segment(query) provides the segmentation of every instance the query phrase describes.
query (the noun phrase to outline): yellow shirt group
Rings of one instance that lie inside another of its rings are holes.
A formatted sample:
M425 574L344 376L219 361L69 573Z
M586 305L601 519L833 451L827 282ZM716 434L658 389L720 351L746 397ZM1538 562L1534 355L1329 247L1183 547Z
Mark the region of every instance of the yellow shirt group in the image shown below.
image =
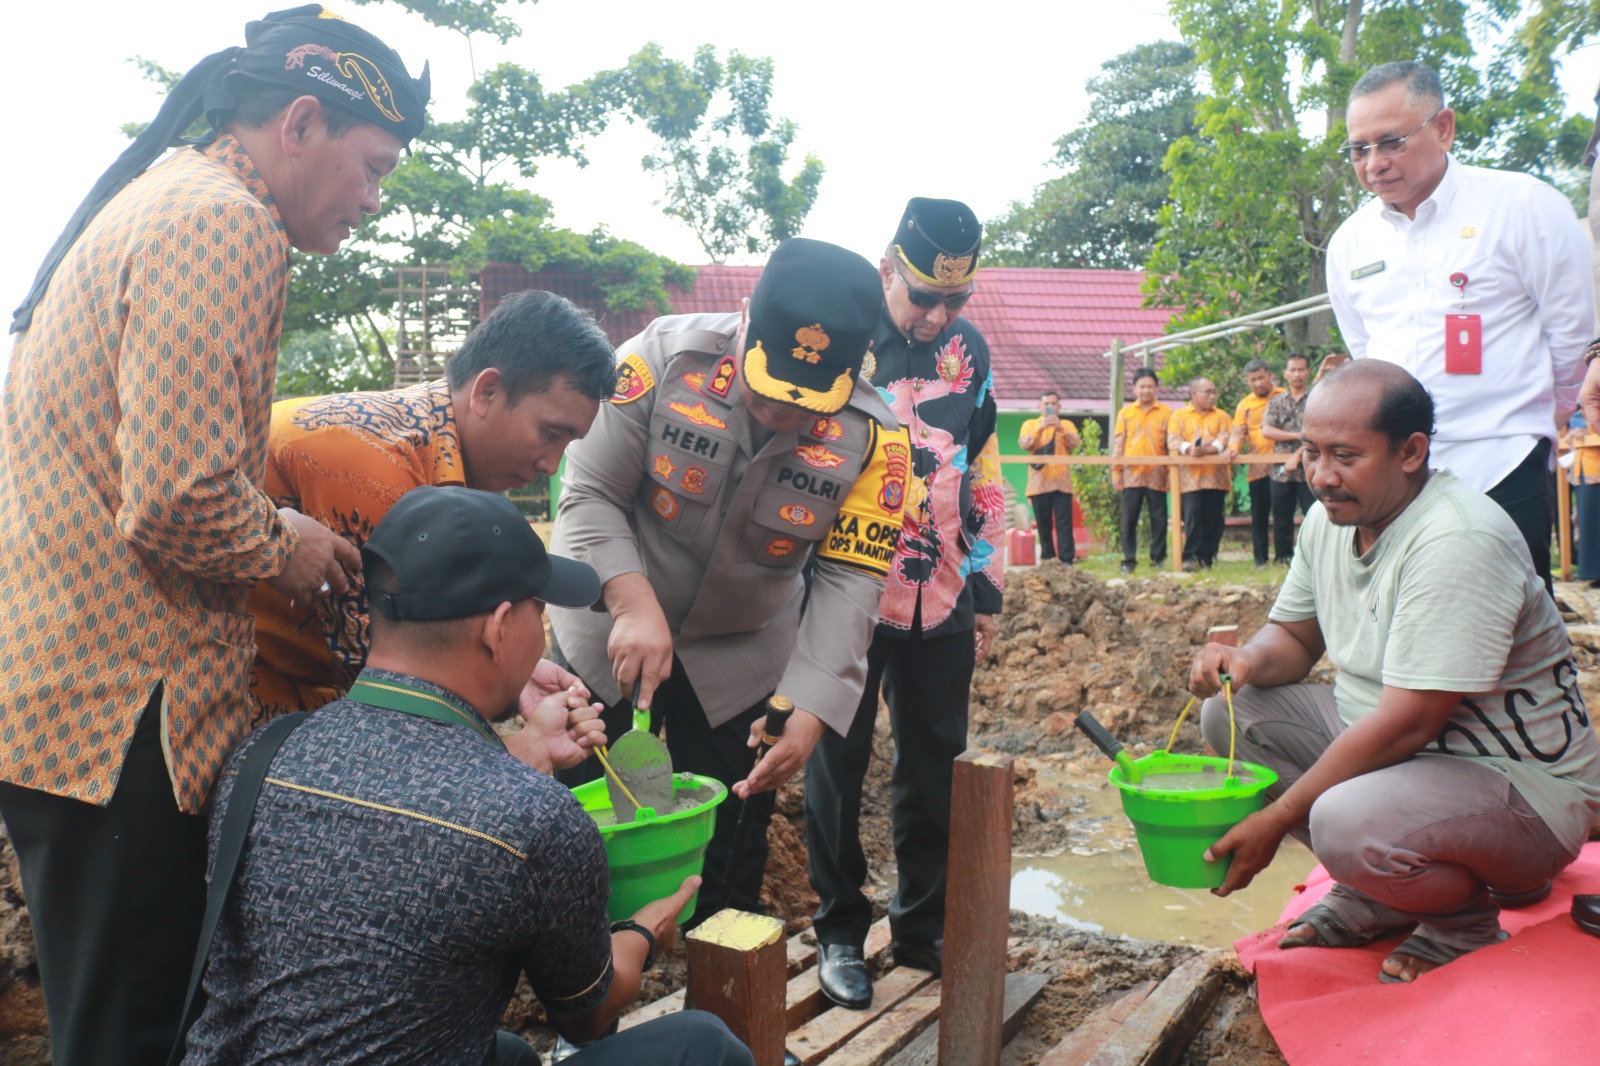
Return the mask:
M1197 411L1191 403L1186 405L1172 416L1168 424L1167 445L1169 454L1179 454L1183 443L1201 439L1205 444L1227 447L1232 433L1232 421L1226 413L1216 408L1204 413ZM1217 489L1225 491L1232 486L1232 466L1227 464L1180 466L1180 487L1184 492L1205 489Z
M1164 403L1156 402L1147 412L1137 402L1125 406L1118 414L1113 433L1112 456L1168 455L1167 441L1168 424L1173 412ZM1119 491L1125 488L1144 488L1166 491L1168 487L1167 467L1158 465L1120 466L1112 465L1113 487Z

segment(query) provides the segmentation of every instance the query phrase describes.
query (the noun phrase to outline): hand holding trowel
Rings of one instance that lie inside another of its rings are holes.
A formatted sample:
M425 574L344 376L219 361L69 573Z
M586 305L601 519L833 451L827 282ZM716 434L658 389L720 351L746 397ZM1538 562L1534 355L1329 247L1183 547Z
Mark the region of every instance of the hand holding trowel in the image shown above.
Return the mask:
M659 815L669 813L672 807L672 769L670 755L662 740L650 732L650 710L636 706L637 681L629 694L633 727L609 747L606 757L607 768L606 781L616 820L620 823L634 822L640 809L649 808Z

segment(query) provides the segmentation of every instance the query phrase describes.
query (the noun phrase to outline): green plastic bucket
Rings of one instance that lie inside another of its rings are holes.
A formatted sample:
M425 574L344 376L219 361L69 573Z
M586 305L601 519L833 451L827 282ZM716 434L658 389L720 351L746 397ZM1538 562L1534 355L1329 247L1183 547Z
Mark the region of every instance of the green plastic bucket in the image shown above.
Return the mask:
M1232 855L1215 862L1205 862L1203 855L1207 848L1247 815L1264 807L1263 790L1277 782L1277 773L1266 767L1241 761L1233 762L1234 777L1228 777L1228 759L1194 755L1174 755L1159 749L1135 761L1142 779L1137 785L1127 780L1120 765L1110 770L1109 781L1120 790L1124 812L1133 825L1149 878L1158 883L1179 888L1216 888L1224 882ZM1162 777L1182 774L1172 780L1175 787L1163 788ZM1207 787L1206 779L1215 776L1215 787Z
M612 818L612 806L604 778L571 789L586 811L595 817L604 843L610 878L609 918L613 921L629 918L644 905L675 893L685 878L702 872L705 854L714 829L715 808L727 798L727 787L714 779L685 772L674 775L673 788L675 801L685 795L698 800L691 808L658 816L649 808L640 811L637 821L621 824L606 824ZM677 918L680 924L693 916L698 899L696 892Z

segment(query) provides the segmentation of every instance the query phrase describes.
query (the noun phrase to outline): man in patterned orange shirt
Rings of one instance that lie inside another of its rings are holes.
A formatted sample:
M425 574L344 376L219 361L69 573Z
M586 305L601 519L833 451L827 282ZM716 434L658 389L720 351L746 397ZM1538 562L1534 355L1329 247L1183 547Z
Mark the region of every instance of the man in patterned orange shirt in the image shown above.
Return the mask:
M1111 466L1113 486L1120 499L1121 573L1130 575L1136 569L1138 526L1141 507L1148 515L1151 564L1159 568L1167 557L1167 467L1148 464ZM1172 415L1171 409L1157 399L1159 383L1156 372L1151 367L1140 367L1135 372L1133 382L1135 401L1123 407L1115 420L1111 455L1116 456L1167 455L1167 427Z
M291 248L331 254L379 201L379 182L422 126L427 89L380 40L312 5L249 24L246 45L207 57L172 90L156 119L96 185L52 250L11 328L18 332L0 431L0 745L0 809L21 865L57 1065L161 1062L173 1043L205 902L206 803L225 756L251 725L247 688L254 643L245 600L251 585L265 581L299 604L344 590L359 553L311 518L275 507L262 490L270 405ZM214 134L149 166L203 112Z
M616 388L615 356L608 339L590 315L562 297L546 292L521 292L506 296L449 361L444 379L395 390L280 401L273 408L264 490L275 503L310 515L359 548L399 497L417 486L459 485L496 492L519 487L557 470L567 444L589 432L600 405ZM250 690L266 716L320 707L344 696L366 661L368 610L364 583L358 574L345 593L298 604L269 583L258 584L248 605L256 621L258 649ZM582 682L544 658L538 673L540 695Z

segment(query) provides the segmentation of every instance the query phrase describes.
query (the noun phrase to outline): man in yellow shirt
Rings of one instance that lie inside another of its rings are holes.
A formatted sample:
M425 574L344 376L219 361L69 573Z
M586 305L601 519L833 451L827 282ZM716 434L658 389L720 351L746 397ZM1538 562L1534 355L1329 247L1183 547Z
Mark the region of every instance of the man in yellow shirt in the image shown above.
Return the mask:
M1208 569L1214 564L1224 527L1224 505L1231 478L1231 466L1224 463L1180 467L1181 505L1184 531L1183 570ZM1219 455L1230 460L1236 453L1230 446L1232 422L1226 413L1216 408L1217 388L1209 378L1195 378L1190 387L1191 401L1172 416L1168 424L1167 444L1169 453L1198 457Z
M1073 525L1073 488L1069 464L1030 464L1026 493L1033 510L1041 546L1040 557L1042 563L1053 558L1072 566L1076 556ZM1059 395L1053 391L1042 393L1040 400L1040 418L1027 420L1019 430L1019 446L1033 455L1068 455L1079 445L1080 437L1074 422L1059 417Z
M1243 368L1250 391L1237 405L1229 445L1235 454L1262 454L1272 451L1274 442L1262 434L1262 424L1267 406L1272 397L1285 391L1276 384L1268 364L1260 359L1252 359ZM1251 509L1253 551L1255 567L1260 570L1268 564L1269 529L1272 502L1271 485L1271 464L1248 464L1246 470Z
M1120 535L1122 550L1121 573L1130 574L1136 567L1138 522L1141 507L1145 508L1149 516L1151 562L1158 568L1165 562L1167 549L1166 532L1168 475L1165 467L1153 465L1112 465L1113 486L1120 496ZM1135 401L1118 412L1113 432L1112 456L1166 455L1168 422L1172 415L1171 409L1157 400L1158 379L1154 369L1142 367L1135 371L1133 386Z

